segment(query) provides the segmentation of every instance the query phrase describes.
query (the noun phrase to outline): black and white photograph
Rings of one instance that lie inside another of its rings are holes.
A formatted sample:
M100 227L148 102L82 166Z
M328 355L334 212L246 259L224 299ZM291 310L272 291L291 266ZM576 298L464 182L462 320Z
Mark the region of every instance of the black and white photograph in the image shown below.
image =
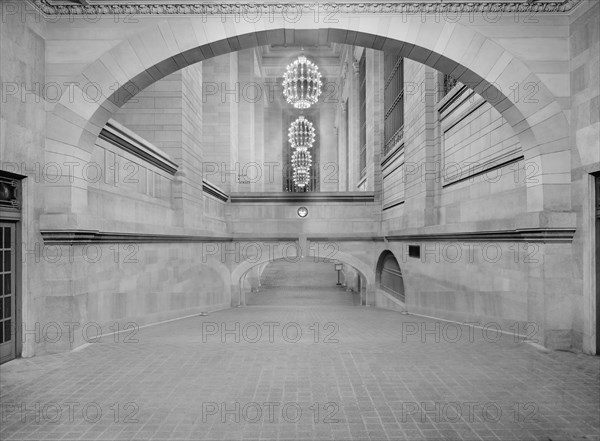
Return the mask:
M600 441L600 0L0 0L0 441Z

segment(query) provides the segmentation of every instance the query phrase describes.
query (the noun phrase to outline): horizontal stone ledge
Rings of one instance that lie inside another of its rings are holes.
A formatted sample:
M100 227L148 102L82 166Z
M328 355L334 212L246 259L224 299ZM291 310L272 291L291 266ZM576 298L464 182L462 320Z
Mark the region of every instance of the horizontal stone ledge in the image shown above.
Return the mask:
M461 183L469 179L473 180L477 177L508 166L524 160L524 156L520 147L518 147L489 160L471 167L472 163L468 163L469 167L468 175L462 176L463 172L459 172L457 176L447 180L444 175L444 182L441 187L445 189L455 184ZM513 168L513 173L517 173L515 176L519 174ZM497 174L491 179L498 178ZM443 174L446 174L444 170Z
M454 241L477 242L485 241L496 242L547 242L552 243L561 242L568 243L572 241L576 229L549 229L540 228L536 229L506 230L479 232L442 233L422 234L393 234L382 236L370 234L348 235L311 235L306 237L309 242L360 242L369 241L373 242L388 241L422 242L441 241ZM94 243L185 243L208 242L254 242L258 241L281 242L298 242L300 237L292 235L242 235L220 236L196 235L175 235L140 233L103 232L96 230L42 230L41 234L46 245L68 245Z
M384 156L380 163L383 171L389 167L395 160L399 158L404 151L405 144L403 138L402 141L396 145L396 147L392 149L387 153Z
M400 200L392 202L391 202L384 205L382 209L382 211L386 211L387 210L403 204L405 203L405 200Z
M391 234L384 237L388 241L454 241L477 242L485 241L498 242L533 242L568 243L572 242L576 229L574 228L533 228L529 229L503 230L493 231L471 232L437 233L427 234Z
M229 196L222 190L213 184L204 179L203 180L203 192L214 197L219 200L223 202L227 202L229 200Z
M100 133L99 138L104 140L121 149L122 149L172 175L176 173L178 169L178 165L167 156L168 155L151 143L117 122L111 119L107 123Z
M306 240L313 242L337 242L360 241L384 241L384 236L367 235L349 236L345 235L343 236L329 235L323 236L308 236Z
M230 199L231 203L294 203L307 202L316 203L320 202L327 203L340 203L344 202L359 203L371 203L375 201L374 192L325 192L303 193L277 192L263 192L259 193L232 193Z
M179 235L154 234L146 233L133 233L103 232L96 230L42 230L40 232L46 245L69 245L93 243L183 243L206 242L225 242L233 240L231 236Z
M143 233L102 232L97 230L42 230L41 234L46 245L69 245L95 243L177 243L218 242L255 242L259 241L272 242L299 242L299 237L295 235L245 235L241 234L229 236L183 235L174 235ZM323 235L306 237L308 241L318 242L345 241L383 241L383 237L370 235L348 236Z

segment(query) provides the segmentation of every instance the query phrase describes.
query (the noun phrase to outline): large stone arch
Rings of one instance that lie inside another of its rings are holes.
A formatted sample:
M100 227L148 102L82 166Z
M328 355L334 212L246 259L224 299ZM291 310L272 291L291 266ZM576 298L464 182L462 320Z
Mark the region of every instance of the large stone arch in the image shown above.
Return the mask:
M570 211L570 150L568 146L568 122L554 96L524 62L487 37L460 23L424 21L420 15L340 15L334 25L325 27L306 15L293 24L280 17L264 18L256 22L227 20L223 22L220 17L190 17L165 19L151 26L142 33L130 36L86 67L77 81L80 85L65 93L48 118L48 133L46 143L46 161L63 161L89 162L96 139L101 129L112 115L137 92L160 79L182 68L217 55L266 44L306 45L328 42L352 44L375 49L394 49L404 56L451 75L487 99L506 119L520 139L526 161L533 163L539 175L527 180L527 212ZM41 220L42 228L92 228L87 212L87 182L70 169L59 181L46 185L45 214ZM538 89L532 100L520 99L509 93L514 84L536 83ZM106 93L96 100L85 99L84 91L90 82Z
M245 260L239 263L231 272L231 282L232 288L239 286L243 276L248 272L257 266L279 260L285 260L294 261L294 256L285 255L282 249L271 254L267 253L263 253L260 259L255 260ZM333 259L354 267L358 271L365 277L367 284L372 284L375 280L375 271L366 263L348 253L337 250ZM307 258L313 258L312 255Z

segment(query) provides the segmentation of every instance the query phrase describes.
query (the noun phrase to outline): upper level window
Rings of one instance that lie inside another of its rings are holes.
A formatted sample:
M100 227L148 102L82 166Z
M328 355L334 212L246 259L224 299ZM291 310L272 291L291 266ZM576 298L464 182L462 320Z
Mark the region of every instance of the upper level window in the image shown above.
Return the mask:
M385 80L384 87L384 107L385 111L384 132L385 141L384 146L384 155L395 148L401 141L403 137L404 119L404 91L403 58L395 54L386 53L384 56L384 76Z

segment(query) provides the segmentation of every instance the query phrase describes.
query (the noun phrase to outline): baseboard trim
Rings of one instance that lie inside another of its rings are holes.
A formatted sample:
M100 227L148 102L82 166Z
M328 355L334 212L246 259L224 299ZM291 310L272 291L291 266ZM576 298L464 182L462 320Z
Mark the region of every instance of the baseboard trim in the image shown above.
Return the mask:
M188 315L146 324L138 327L140 329L172 322L202 315L202 312L192 314ZM131 332L131 329L120 329L117 331L111 332L98 335L95 339L99 340L101 338L110 336L117 335L123 332ZM206 312L216 312L221 311L233 308L228 304L218 304L216 309L210 309L210 305L206 308ZM95 343L91 342L87 342L73 349L72 348L72 352L79 351Z

